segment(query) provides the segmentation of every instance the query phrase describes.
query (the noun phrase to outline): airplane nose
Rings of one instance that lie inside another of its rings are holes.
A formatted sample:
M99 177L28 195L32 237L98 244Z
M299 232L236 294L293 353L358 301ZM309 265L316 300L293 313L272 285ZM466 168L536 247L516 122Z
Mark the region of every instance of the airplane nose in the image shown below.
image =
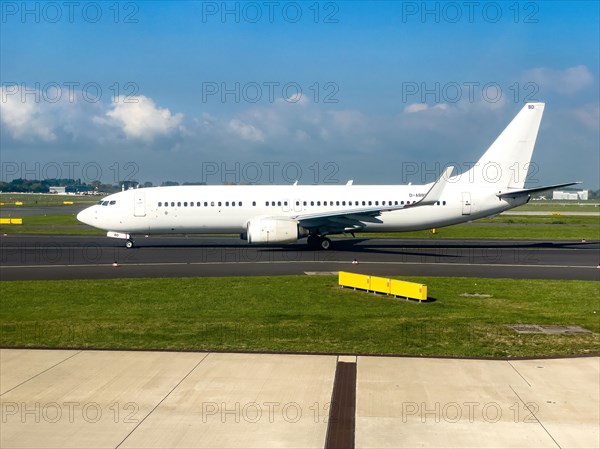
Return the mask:
M76 217L78 221L79 221L85 224L93 226L93 211L91 210L93 206L85 209L79 212Z

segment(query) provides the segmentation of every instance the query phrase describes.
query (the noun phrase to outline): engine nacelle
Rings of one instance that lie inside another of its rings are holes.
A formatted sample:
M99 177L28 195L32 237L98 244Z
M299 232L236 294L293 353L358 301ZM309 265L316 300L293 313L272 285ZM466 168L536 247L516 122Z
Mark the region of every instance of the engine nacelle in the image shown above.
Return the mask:
M246 235L248 243L291 243L295 242L300 238L309 235L307 231L292 220L275 218L265 218L261 219L255 219L248 222Z

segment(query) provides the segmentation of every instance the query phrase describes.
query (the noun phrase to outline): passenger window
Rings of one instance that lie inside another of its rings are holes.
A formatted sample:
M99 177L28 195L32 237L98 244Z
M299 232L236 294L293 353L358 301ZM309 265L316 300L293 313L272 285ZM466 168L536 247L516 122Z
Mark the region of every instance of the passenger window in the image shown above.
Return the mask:
M314 201L311 201L310 204L312 206L314 206Z
M188 203L186 202L184 202L184 207L187 207Z
M446 201L444 201L441 203L445 206L446 205Z
M242 206L242 202L240 202L242 201L238 202L238 206L241 207Z
M162 207L162 202L158 202L158 207Z
M225 206L229 206L229 202L225 202Z
M284 206L288 206L288 202L286 201L284 201Z
M317 201L317 206L320 206L321 204L321 202L319 201Z
M252 203L252 206L256 206L256 202L254 200Z
M303 206L307 206L307 201L303 201Z
M208 202L204 202L204 207L208 207Z
M201 206L201 202L197 202L196 204L198 208L199 207Z
M366 205L364 200L363 202L362 200L362 205L365 206Z
M220 202L218 202L218 206L221 207L222 203Z
M212 206L210 207L214 207L215 204L213 200L210 204Z
M300 205L300 202L298 201L296 201L295 205L298 206Z
M180 207L181 207L181 202L177 202L177 206Z
M282 204L281 201L278 201L277 204L279 206L283 205Z

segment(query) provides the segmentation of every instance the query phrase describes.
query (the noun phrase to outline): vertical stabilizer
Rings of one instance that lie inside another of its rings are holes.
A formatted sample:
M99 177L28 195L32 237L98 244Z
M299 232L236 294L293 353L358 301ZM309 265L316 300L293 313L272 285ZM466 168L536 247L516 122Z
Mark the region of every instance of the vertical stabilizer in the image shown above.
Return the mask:
M469 181L481 186L495 186L500 189L513 188L523 188L529 167L544 109L544 103L527 103L494 142L468 174Z

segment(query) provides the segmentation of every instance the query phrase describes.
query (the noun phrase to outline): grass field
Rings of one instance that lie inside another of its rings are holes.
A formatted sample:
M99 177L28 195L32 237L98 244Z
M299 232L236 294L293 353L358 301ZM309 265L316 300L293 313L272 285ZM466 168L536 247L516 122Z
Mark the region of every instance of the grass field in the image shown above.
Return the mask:
M598 354L600 350L600 286L597 282L460 278L402 278L427 283L431 300L424 304L340 288L335 276L286 276L276 277L156 279L81 281L2 281L0 345L4 347L58 347L249 351L409 354L486 357L553 356L575 354ZM552 335L516 334L506 324L547 324L580 325L596 334ZM465 293L492 295L488 298L460 296Z
M37 194L21 193L0 193L0 204L9 207L15 206L15 202L20 202L23 204L19 207L47 207L54 206L59 207L64 205L64 202L71 202L76 205L91 205L97 203L101 197L100 196L80 195Z
M39 234L57 234L80 235L106 235L105 231L95 229L78 221L74 213L57 214L50 214L30 215L23 218L23 225L0 225L0 233Z

